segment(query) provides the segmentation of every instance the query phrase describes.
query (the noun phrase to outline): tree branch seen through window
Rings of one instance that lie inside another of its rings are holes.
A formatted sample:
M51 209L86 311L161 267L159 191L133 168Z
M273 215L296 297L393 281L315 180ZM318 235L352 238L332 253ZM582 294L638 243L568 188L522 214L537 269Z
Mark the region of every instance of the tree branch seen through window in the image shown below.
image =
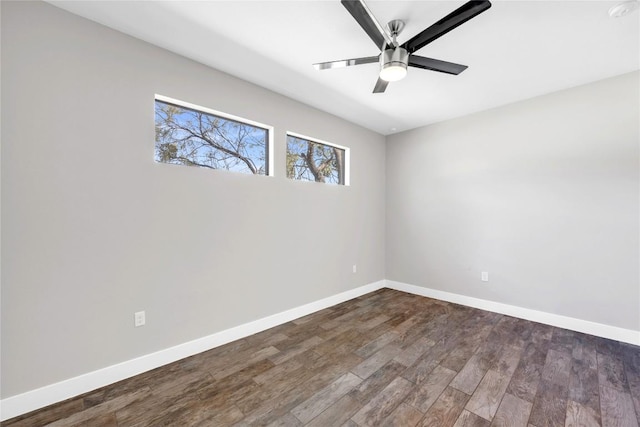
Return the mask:
M287 177L292 179L336 184L345 185L345 150L337 147L328 145L289 135L287 135Z
M155 158L157 162L203 167L213 169L223 169L239 172L264 175L268 174L267 165L268 130L200 111L156 100L155 105L155 131L156 135Z

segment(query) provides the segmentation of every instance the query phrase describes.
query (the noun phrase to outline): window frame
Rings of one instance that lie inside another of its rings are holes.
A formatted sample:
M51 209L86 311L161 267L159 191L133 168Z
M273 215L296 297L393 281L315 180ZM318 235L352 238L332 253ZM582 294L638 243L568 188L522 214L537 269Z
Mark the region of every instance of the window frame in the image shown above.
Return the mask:
M343 186L347 187L351 185L350 180L350 148L345 146L322 140L317 138L311 137L295 132L287 131L285 141L285 157L288 152L288 137L290 136L296 138L305 140L314 143L336 148L340 149L344 151L344 184L332 184L339 187ZM287 179L294 181L305 182L314 182L316 181L302 180L291 178L287 176ZM331 185L330 183L324 183Z
M154 112L155 110L155 102L158 101L165 103L215 116L227 120L259 128L267 131L267 139L265 149L265 174L263 175L249 173L248 175L267 176L274 176L274 127L272 126L231 114L223 112L199 105L158 94L154 94ZM223 168L216 168L212 170L221 170L230 172L243 173ZM162 162L154 161L155 163L170 164ZM154 114L154 125L155 123L155 112Z

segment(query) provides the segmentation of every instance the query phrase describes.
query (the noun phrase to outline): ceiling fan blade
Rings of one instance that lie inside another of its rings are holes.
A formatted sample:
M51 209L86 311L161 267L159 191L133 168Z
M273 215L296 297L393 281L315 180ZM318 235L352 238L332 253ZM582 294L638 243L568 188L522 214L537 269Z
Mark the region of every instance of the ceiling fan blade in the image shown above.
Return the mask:
M344 6L373 41L376 44L377 48L382 50L384 44L391 45L393 44L392 40L375 18L364 2L363 0L341 0L342 5Z
M378 79L373 90L373 93L381 93L385 92L386 89L389 82L384 80L379 77L378 78Z
M443 18L406 42L402 45L410 54L414 52L471 19L490 8L492 3L486 0L484 1L470 1Z
M449 62L425 57L414 55L410 55L408 62L408 65L413 67L425 69L456 75L460 74L463 71L468 68L468 66Z
M318 70L323 70L327 69L340 68L364 64L375 63L379 61L379 56L373 56L369 57L365 57L334 61L318 63L313 64L314 68Z

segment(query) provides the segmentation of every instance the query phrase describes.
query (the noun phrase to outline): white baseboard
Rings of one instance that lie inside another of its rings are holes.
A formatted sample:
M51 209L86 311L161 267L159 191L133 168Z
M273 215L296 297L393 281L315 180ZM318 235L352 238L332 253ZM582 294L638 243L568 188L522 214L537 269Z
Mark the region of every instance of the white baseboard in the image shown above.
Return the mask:
M383 288L386 283L382 280L285 311L201 338L88 373L24 393L0 400L0 422L82 394L167 364L214 348L296 319L368 293Z
M392 289L418 295L454 303L532 321L614 340L636 345L640 345L640 331L622 328L574 318L505 304L438 290L417 286L395 281L386 280L386 287Z
M251 335L385 287L413 294L441 300L511 316L628 343L640 346L640 331L631 330L510 305L389 280L382 280L257 320L198 339L59 382L34 390L0 400L0 422L82 394L173 362Z

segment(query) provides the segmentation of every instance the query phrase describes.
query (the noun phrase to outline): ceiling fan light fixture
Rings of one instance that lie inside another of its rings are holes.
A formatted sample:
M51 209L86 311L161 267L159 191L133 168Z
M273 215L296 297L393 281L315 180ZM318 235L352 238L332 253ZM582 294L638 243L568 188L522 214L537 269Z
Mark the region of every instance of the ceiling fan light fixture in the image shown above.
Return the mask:
M383 80L389 82L393 82L398 81L404 78L407 74L407 70L406 65L400 64L396 65L392 64L386 64L381 71L379 77Z
M389 82L397 81L403 79L407 74L407 70L409 54L406 49L399 47L392 49L386 49L381 56L381 70L379 76L382 80Z

